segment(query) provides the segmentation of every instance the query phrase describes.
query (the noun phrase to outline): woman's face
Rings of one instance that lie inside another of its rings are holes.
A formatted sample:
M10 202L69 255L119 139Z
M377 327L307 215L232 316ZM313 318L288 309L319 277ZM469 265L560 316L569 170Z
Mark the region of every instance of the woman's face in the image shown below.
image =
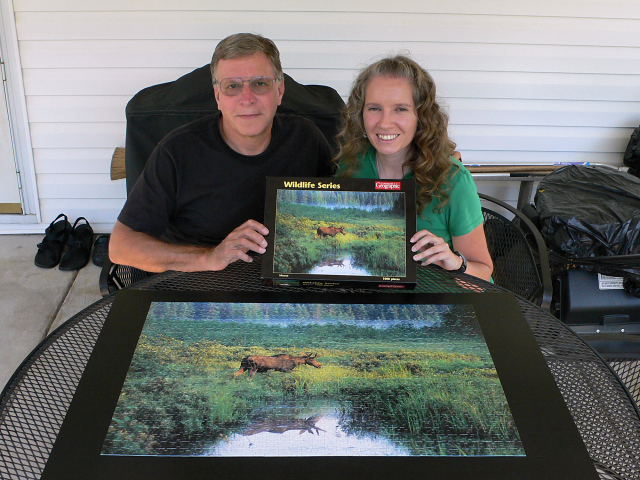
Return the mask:
M377 76L370 80L365 93L365 103L363 113L363 123L369 140L377 151L383 158L387 157L405 161L410 147L417 130L417 113L413 98L412 87L408 79L383 76Z

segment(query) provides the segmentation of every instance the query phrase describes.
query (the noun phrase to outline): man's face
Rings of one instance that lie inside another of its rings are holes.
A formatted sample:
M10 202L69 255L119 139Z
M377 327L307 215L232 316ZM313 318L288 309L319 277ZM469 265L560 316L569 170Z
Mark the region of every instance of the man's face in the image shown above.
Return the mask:
M245 82L241 93L234 96L228 96L221 93L219 83L214 86L215 99L222 114L222 136L229 146L240 153L251 155L259 154L266 149L270 141L272 123L278 106L281 102L284 91L284 81L276 81L271 92L260 96L251 90L249 82ZM216 71L216 81L219 82L227 78L240 78L244 80L259 76L276 77L270 59L262 52L251 55L233 59L219 60Z

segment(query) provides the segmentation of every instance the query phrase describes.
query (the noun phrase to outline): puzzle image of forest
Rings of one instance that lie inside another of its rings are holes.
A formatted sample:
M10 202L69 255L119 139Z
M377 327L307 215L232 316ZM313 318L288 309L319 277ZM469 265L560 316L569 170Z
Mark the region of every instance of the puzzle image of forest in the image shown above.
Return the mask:
M522 444L473 308L467 305L342 304L156 302L152 303L103 446L102 455L248 456L407 456L524 456Z
M277 194L273 270L277 273L305 273L323 275L406 276L405 194L401 192L326 191L278 189Z

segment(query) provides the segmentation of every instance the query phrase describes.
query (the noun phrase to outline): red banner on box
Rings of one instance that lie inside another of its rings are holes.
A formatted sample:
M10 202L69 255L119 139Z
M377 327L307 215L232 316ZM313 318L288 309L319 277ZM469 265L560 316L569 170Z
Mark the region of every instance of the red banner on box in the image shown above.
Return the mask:
M378 190L401 190L401 182L397 181L376 181L375 184L375 189Z

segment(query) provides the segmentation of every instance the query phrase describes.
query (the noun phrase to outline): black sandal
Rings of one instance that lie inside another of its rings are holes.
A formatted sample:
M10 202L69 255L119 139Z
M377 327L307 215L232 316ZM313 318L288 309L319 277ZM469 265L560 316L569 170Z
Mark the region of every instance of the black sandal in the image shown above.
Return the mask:
M45 236L42 242L37 245L38 251L34 260L35 265L42 268L54 268L60 261L63 250L68 240L72 228L65 214L60 214L49 226L45 231ZM63 219L58 221L61 217Z
M72 229L69 240L70 248L65 254L60 263L59 270L68 271L81 269L88 264L90 256L91 249L93 242L94 233L92 228L84 217L79 217L75 222ZM84 220L85 224L77 225L81 220Z

